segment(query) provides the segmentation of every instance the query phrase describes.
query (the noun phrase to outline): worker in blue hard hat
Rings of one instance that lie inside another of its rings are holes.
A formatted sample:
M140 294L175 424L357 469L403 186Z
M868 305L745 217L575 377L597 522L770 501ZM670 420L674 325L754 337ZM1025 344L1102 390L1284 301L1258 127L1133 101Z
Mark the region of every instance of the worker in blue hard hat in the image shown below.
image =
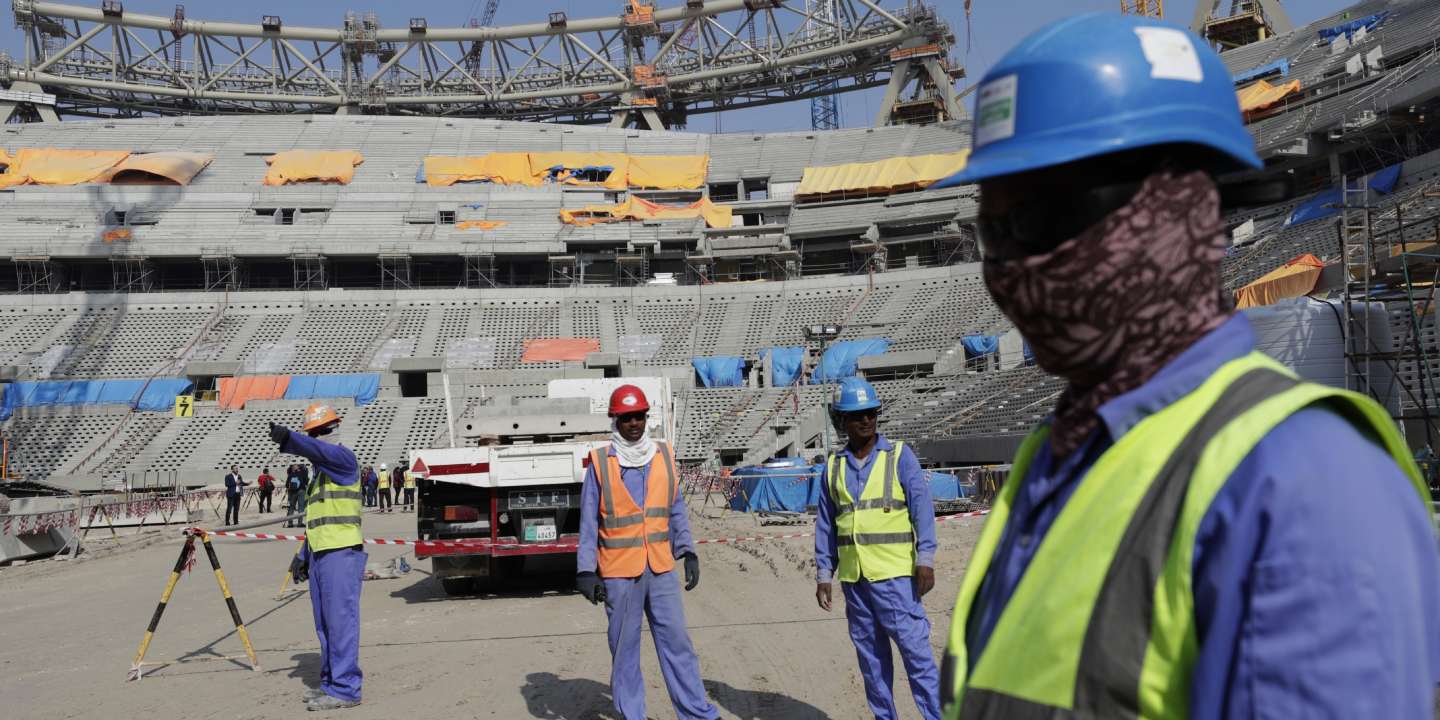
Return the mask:
M832 418L847 441L843 449L829 457L822 476L815 530L816 596L820 608L828 612L832 609L832 581L838 578L842 586L849 632L855 647L870 709L876 719L887 720L899 717L893 696L892 641L899 650L914 700L923 719L939 719L939 674L930 643L930 624L920 599L934 587L935 519L928 481L913 451L902 442L891 442L877 432L881 402L874 387L862 378L848 377L836 387L831 407Z
M979 183L983 275L993 299L1026 338L1040 367L1068 381L1052 415L1023 442L980 537L962 583L941 671L946 718L1083 717L1430 717L1440 664L1440 565L1426 487L1390 414L1366 396L1301 381L1292 371L1256 351L1251 325L1233 310L1217 270L1227 244L1221 200L1241 172L1261 165L1241 118L1229 70L1217 55L1186 30L1155 20L1109 13L1068 18L1037 31L1000 60L980 83L969 166L944 184Z

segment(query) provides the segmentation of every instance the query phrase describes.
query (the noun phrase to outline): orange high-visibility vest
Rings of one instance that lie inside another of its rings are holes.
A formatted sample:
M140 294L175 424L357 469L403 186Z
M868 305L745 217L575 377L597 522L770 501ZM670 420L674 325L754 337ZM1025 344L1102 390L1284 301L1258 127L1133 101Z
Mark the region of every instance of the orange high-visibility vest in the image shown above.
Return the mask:
M598 556L599 574L603 577L637 577L643 574L647 564L654 574L672 570L675 564L671 549L669 515L678 491L678 476L668 444L657 442L658 450L650 464L644 508L638 506L624 485L618 460L604 449L592 451L590 461L600 488L601 512L598 540Z

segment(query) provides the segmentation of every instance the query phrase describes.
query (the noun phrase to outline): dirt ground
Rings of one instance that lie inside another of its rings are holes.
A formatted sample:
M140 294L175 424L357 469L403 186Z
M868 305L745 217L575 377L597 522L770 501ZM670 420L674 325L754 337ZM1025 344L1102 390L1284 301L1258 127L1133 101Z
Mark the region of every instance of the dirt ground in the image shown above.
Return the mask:
M146 661L172 661L132 683L126 680L131 661L181 546L179 533L173 530L110 542L92 541L78 560L41 562L0 570L0 699L9 718L292 718L302 709L300 693L318 682L318 651L308 594L293 589L276 597L294 542L213 540L259 657L261 672L251 670L202 552L194 572L181 578L149 650ZM372 563L406 554L416 568L402 579L366 581L362 597L361 665L365 675L363 705L331 714L354 719L527 718L566 719L615 718L608 689L609 664L605 614L573 592L573 566L534 576L512 591L452 599L406 547L368 546ZM702 583L685 597L687 619L708 691L725 718L860 718L869 717L837 587L835 611L826 614L815 605L811 538L700 546ZM937 659L943 646L963 567L977 537L982 517L940 523L936 589L925 598ZM701 517L691 508L696 538L809 531L811 524L763 526L752 516ZM674 718L652 647L647 643L643 666L649 689L646 705L651 718ZM415 537L412 515L366 515L366 537ZM918 718L897 656L897 702L904 718Z

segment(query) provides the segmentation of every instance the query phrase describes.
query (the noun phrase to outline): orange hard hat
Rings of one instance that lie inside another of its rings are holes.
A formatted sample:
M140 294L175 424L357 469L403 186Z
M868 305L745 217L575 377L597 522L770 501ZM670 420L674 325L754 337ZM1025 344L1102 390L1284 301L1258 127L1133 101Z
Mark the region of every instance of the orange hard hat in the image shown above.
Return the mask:
M305 411L303 430L308 432L323 427L332 423L338 423L341 419L334 409L330 405L322 403L312 403Z
M638 386L627 384L619 387L612 393L609 404L608 415L615 416L649 410L650 406L643 392Z

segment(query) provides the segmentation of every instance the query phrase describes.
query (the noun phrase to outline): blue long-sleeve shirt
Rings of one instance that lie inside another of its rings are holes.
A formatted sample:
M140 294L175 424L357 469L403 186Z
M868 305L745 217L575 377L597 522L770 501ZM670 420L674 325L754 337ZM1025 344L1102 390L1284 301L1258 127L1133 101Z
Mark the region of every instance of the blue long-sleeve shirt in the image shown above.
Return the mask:
M595 467L591 466L587 470L582 486L581 501L581 518L577 559L577 572L596 572L598 565L598 529L600 518L600 499L601 493ZM675 558L695 552L694 545L683 496L678 492L670 510L669 524L672 553ZM626 490L638 506L642 507L648 490L649 466L641 468L621 467L621 478ZM615 453L613 447L607 447L607 455L614 457Z
M1193 566L1198 652L1191 693L1191 716L1198 719L1228 717L1431 717L1434 687L1440 672L1440 558L1428 509L1418 500L1413 486L1381 446L1334 413L1319 406L1298 411L1267 434L1227 479L1198 528ZM1032 461L979 594L966 634L969 657L978 657L1043 538L1089 468L1105 450L1137 424L1200 386L1220 365L1250 352L1255 340L1248 320L1239 314L1193 345L1139 388L1100 407L1101 427L1075 452L1055 466L1047 443Z
M290 431L289 437L281 450L306 458L320 471L324 472L335 483L341 485L351 485L358 482L359 474L358 460L352 450L340 444L326 442L295 431Z
M899 459L897 479L904 492L911 522L914 529L917 555L916 566L933 567L937 547L934 512L929 482L910 446L902 446ZM836 511L833 498L829 491L828 464L822 472L815 528L815 560L817 567L817 582L830 582L838 563L838 549L834 526ZM866 458L857 460L847 446L838 453L846 460L846 486L852 498L860 498L874 461L880 452L893 450L894 445L881 435Z

